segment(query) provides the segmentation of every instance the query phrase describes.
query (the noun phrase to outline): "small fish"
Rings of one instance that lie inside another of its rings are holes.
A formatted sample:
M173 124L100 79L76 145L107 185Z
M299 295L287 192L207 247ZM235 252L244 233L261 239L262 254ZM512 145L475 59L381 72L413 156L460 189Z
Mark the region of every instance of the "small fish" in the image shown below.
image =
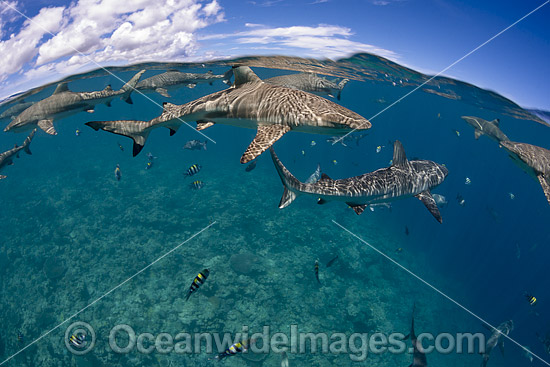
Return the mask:
M205 269L197 275L194 279L189 288L187 292L185 300L187 301L191 295L193 293L205 282L209 275L209 269Z
M76 129L75 134L76 136L80 136L81 133L79 129Z
M438 194L433 194L432 192L432 195L436 203L439 207L446 207L448 203L446 198L445 197L445 196Z
M401 253L403 250L404 249L400 247L396 249L395 252L397 253Z
M334 160L331 162L335 165L337 165L338 164L337 160Z
M460 137L460 132L457 130L454 131L457 137Z
M537 301L536 297L533 296L527 293L524 293L524 295L527 300L531 306L532 306L536 305Z
M319 263L317 259L315 262L314 273L315 271L315 276L317 280L318 283L321 284L319 278Z
M339 258L339 255L337 255L329 261L326 265L327 268L333 265L335 261Z
M206 139L203 143L199 140L189 140L191 141L187 141L185 145L184 144L183 149L194 150L200 150L202 149L207 150L207 141Z
M316 145L316 143L313 139L310 144L311 148L312 147Z
M304 157L305 155L305 151L303 150L302 149L301 153Z
M201 181L200 180L196 180L190 185L191 189L195 190L199 190L203 188L205 184Z
M247 350L252 341L250 340L244 340L244 341L236 343L232 345L223 352L218 354L214 359L218 360L218 361L223 359L224 358L235 355L239 353L241 353Z
M185 172L184 173L185 176L188 177L192 176L200 172L201 168L202 168L200 165L194 164Z
M456 196L457 201L460 206L464 206L465 204L465 200L462 196L461 194L457 194L457 198Z
M149 161L154 161L152 160L159 158L155 156L153 156L151 152L148 152L147 155L146 155Z
M151 161L147 162L145 169L147 170L152 168L153 164L153 163L154 162Z
M24 342L24 338L22 333L19 330L16 334L16 338L18 343L21 344Z
M405 234L408 236L410 232L409 231L408 227L406 225L405 228Z
M118 146L121 151L124 151L124 147L119 143L117 141Z
M376 153L380 153L381 149L382 151L383 146L377 146L376 151Z
M115 178L116 178L118 182L119 181L121 180L121 170L119 164L117 164L117 165L114 172Z
M465 185L471 185L471 179L468 177L466 177L465 180Z
M441 119L441 115L439 112L437 115L438 120L439 119Z
M249 172L256 168L257 161L255 160L253 161L246 166L245 171L248 172Z
M514 194L510 192L511 193L508 193L509 196L511 200L514 200L515 199L515 195Z
M73 334L69 339L69 343L75 347L77 348L81 348L85 347L85 341L86 337L85 334L81 333L77 333L79 334Z

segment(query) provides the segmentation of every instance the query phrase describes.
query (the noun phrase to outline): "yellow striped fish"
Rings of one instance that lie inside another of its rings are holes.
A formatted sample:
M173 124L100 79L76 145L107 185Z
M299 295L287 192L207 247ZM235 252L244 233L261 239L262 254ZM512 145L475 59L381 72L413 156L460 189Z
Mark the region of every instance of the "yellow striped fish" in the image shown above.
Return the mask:
M205 269L197 275L194 279L192 283L187 292L185 301L186 300L187 301L191 295L193 293L204 283L209 275L209 269Z

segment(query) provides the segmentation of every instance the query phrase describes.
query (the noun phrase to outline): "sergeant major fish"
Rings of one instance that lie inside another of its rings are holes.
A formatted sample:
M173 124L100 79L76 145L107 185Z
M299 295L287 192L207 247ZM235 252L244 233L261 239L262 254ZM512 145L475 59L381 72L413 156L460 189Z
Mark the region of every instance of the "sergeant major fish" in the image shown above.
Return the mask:
M190 298L191 294L198 290L201 285L205 282L209 275L209 270L207 269L203 269L203 271L198 274L194 279L186 294L186 298L185 299L186 301Z
M194 163L191 167L190 166L186 172L184 172L185 178L190 177L200 172L201 168L203 168L199 165L195 164Z
M15 132L31 129L36 125L50 135L58 135L53 125L53 121L64 118L82 111L93 112L96 105L103 103L110 107L112 99L118 96L127 103L131 104L133 103L130 95L144 71L139 72L119 90L115 92L109 85L101 91L85 92L73 92L68 89L67 82L63 82L59 84L51 96L35 103L16 116L4 130Z
M447 167L431 161L423 160L408 161L401 143L397 140L394 145L393 164L389 167L354 177L344 179L334 180L323 173L319 181L310 184L306 184L299 181L286 169L274 152L273 148L270 149L273 161L284 187L284 192L278 208L284 208L291 204L299 194L313 195L318 198L318 204L323 204L330 200L343 201L355 211L359 216L369 204L387 202L413 196L417 197L427 208L434 217L441 223L442 219L435 201L431 195L430 190L443 182L448 173Z
M344 134L354 130L363 130L371 128L371 123L360 115L324 98L299 90L265 83L247 66L238 66L234 71L235 83L231 88L211 94L179 106L168 103L164 103L164 110L161 115L149 121L124 120L120 121L92 121L85 124L96 130L102 130L132 138L134 142L133 155L137 155L142 149L151 131L159 127L169 128L172 135L184 122L197 121L197 130L202 130L215 124L225 124L248 128L257 128L257 135L242 156L240 162L244 164L253 160L290 130L324 134Z
M190 188L194 190L199 190L203 188L204 187L204 183L202 181L198 180L197 180L190 184Z

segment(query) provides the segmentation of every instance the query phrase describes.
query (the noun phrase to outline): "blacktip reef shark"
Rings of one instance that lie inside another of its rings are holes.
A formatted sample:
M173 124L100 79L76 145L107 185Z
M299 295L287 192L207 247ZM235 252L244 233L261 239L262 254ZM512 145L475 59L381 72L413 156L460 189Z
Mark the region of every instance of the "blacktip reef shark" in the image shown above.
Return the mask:
M447 168L433 161L421 160L408 161L401 143L396 140L394 147L393 162L391 166L358 176L343 179L333 180L325 174L321 174L321 179L314 183L303 183L297 180L286 168L278 158L272 147L270 150L273 161L284 186L284 192L278 208L286 208L300 194L308 194L318 197L318 204L323 204L330 200L343 201L359 215L363 212L368 205L373 204L389 202L399 199L414 196L421 201L441 224L442 219L436 203L429 190L443 182L448 173Z
M516 164L532 177L537 179L541 185L549 204L550 204L550 150L540 147L528 144L509 141L501 141L500 144L503 147L509 152L509 156L513 159Z
M284 75L270 78L264 80L265 83L298 89L303 91L320 95L327 95L334 98L336 96L337 100L341 100L341 91L350 79L344 79L340 81L336 79L332 81L313 73L299 73L297 74Z
M490 354L494 347L498 345L503 355L504 353L504 348L502 335L508 336L513 329L514 328L514 324L512 320L510 320L500 324L497 328L489 328L488 326L484 325L490 329L492 333L486 343L485 352L481 354L483 358L481 366L484 367L487 365L490 355Z
M170 129L171 136L184 122L197 121L197 130L202 130L215 124L223 124L249 128L257 128L257 135L242 156L240 162L247 163L257 157L290 130L322 134L346 133L353 130L363 130L371 127L371 123L360 115L322 97L299 90L265 83L248 67L240 66L233 69L235 81L233 86L225 90L214 93L182 105L164 103L164 110L161 115L149 121L124 120L120 121L94 121L86 123L90 127L133 138L133 155L135 156L141 151L150 132L157 127L165 127Z
M204 83L209 83L211 86L214 80L221 80L226 84L231 84L230 79L233 74L232 68L229 71L222 75L215 75L212 71L202 74L181 72L176 70L172 70L144 79L137 84L136 89L142 91L154 91L167 98L171 97L167 90L171 89L175 89L186 85L189 88L194 88L197 84Z
M112 99L118 96L127 103L132 104L131 94L145 70L139 72L119 90L115 91L109 86L100 91L84 92L73 92L69 90L66 82L60 83L52 95L44 99L33 104L18 115L3 131L19 132L31 129L36 125L50 135L58 135L53 125L53 121L75 114L82 111L93 112L96 105L103 103L110 107Z
M499 125L500 119L495 119L492 121L487 121L478 117L468 116L461 116L466 122L474 128L474 136L477 141L481 135L485 135L494 140L498 142L505 141L509 141L509 138L500 130Z
M410 337L413 348L413 363L408 367L425 367L428 365L426 356L425 351L422 345L421 341L419 341L415 333L414 328L414 316L416 309L415 305L413 308L412 322L411 325L411 330L409 335L404 338L406 339Z
M6 166L13 164L13 157L16 156L18 157L18 153L23 149L27 154L31 155L32 154L30 150L29 146L34 136L36 129L34 129L24 141L22 145L20 146L15 145L15 147L7 151L0 154L0 171ZM0 174L0 180L5 179L7 176Z

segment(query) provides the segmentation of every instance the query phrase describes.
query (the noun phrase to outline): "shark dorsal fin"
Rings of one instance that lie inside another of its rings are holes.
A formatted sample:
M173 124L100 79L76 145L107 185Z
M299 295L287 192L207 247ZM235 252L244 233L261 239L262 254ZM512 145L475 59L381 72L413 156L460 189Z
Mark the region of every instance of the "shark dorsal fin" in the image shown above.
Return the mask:
M243 84L250 83L261 82L261 79L247 66L240 66L235 68L234 67L233 74L234 74L235 86L237 87Z
M492 122L495 126L499 127L500 120L497 118L498 119L494 119Z
M54 95L59 93L63 93L64 92L69 91L67 82L62 82L58 84L58 85L53 93Z
M397 140L396 140L394 144L393 164L391 164L395 167L402 168L410 168L409 163L406 157L405 151L403 146L401 142Z
M111 91L113 90L111 85L110 84L108 85L104 88L104 91Z
M213 70L208 70L210 71L206 72L206 75L210 76L214 75L212 71Z
M326 173L322 173L321 176L320 180L318 181L325 180L332 180Z

